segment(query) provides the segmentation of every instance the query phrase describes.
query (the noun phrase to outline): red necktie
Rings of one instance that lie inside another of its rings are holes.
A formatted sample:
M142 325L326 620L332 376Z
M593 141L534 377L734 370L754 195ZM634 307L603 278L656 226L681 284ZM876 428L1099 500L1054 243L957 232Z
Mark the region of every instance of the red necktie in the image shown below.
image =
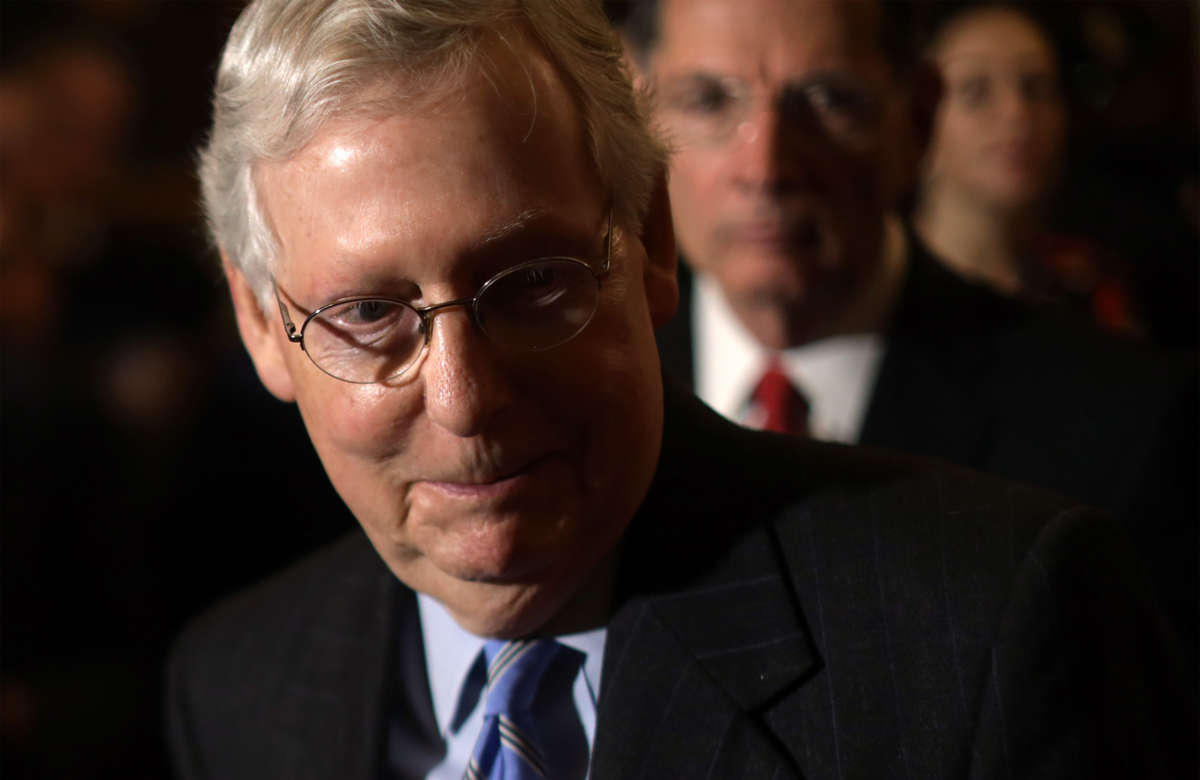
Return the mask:
M793 385L781 368L778 358L773 356L752 395L765 416L762 426L763 430L785 433L802 436L809 435L808 425L809 405L806 399Z

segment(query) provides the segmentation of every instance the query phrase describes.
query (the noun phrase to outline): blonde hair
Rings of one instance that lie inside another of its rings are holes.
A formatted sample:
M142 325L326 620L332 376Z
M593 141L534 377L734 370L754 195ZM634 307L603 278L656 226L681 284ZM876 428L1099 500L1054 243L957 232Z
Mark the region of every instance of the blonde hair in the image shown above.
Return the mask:
M231 31L221 61L213 97L213 121L208 141L200 151L199 170L205 212L212 240L245 275L266 312L274 306L270 282L277 256L277 243L258 200L253 173L259 162L286 160L303 148L331 118L359 112L387 110L389 105L363 104L363 90L389 77L409 90L396 89L387 102L394 109L417 100L466 70L482 34L505 24L517 25L532 35L552 62L576 103L601 183L612 193L615 220L628 227L641 227L656 179L665 167L666 149L650 128L622 60L620 45L596 0L255 0L244 10Z

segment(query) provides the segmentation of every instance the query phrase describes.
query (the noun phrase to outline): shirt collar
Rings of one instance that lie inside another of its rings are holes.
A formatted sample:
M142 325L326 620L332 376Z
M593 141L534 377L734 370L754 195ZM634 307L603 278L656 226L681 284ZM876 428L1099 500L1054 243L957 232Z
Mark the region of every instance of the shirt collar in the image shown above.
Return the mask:
M486 640L460 627L441 603L426 594L418 593L418 605L425 649L425 660L435 718L442 736L452 734L477 703L483 679L471 679L473 668ZM603 627L589 631L554 637L558 641L584 653L586 657L583 670L593 703L597 702L607 629Z
M706 274L697 273L695 277L693 310L694 324L694 341L696 348L697 394L716 411L732 419L738 419L744 401L751 393L767 362L768 352L754 339L737 318L715 279Z

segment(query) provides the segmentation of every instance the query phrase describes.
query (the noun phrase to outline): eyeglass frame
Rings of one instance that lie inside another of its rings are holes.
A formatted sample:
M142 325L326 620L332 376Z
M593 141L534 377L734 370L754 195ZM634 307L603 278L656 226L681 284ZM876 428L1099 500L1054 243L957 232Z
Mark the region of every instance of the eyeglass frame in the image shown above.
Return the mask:
M743 106L740 116L733 115L719 121L729 125L710 133L698 133L693 129L683 131L695 143L715 147L724 146L735 136L737 129L758 101L763 100L780 112L788 123L797 122L802 115L811 112L822 126L837 136L851 140L877 131L883 111L879 94L860 78L837 73L825 73L788 84L775 93L764 96L746 80L735 76L705 77L700 84L694 76L677 79L667 85L658 85L660 105L667 114L684 115L689 112L679 94L698 87L720 86ZM823 108L824 99L816 96L821 90L833 90L852 95L859 107L855 110L861 115L850 120L859 127L838 129L832 123L834 110ZM695 123L702 120L692 118L681 121ZM668 120L667 125L678 124L680 120Z
M418 307L403 299L372 295L341 298L320 306L307 315L299 328L293 322L274 275L271 275L271 283L280 312L286 336L290 342L298 344L314 366L332 378L352 384L375 384L404 375L416 364L429 345L432 332L432 317L442 310L467 306L472 324L491 341L496 342L479 321L478 301L494 284L511 274L550 260L570 260L586 267L596 282L598 291L602 280L611 271L614 208L609 204L604 259L598 271L583 259L567 256L551 256L535 258L501 270L485 281L473 296L450 300L423 307ZM334 307L367 301L378 301L400 305L414 312L419 317L423 343L410 362L400 371L382 380L357 381L341 378L322 367L305 347L304 334L309 324L322 313ZM584 325L568 338L545 347L525 348L528 352L545 351L569 342L585 330L596 312L594 308Z

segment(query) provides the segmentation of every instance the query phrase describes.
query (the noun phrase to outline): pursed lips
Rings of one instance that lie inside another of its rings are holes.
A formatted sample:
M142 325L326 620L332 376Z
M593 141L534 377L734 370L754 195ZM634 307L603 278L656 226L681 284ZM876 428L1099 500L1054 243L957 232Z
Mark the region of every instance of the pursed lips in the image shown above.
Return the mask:
M752 220L729 224L727 230L730 237L740 242L744 242L783 245L799 249L814 248L820 243L820 229L815 219L805 218L784 221L780 220Z
M551 458L553 454L542 454L519 462L517 466L488 467L472 469L471 473L450 475L433 479L425 479L419 481L443 493L454 496L483 498L493 496L500 496L518 487L521 482L540 466Z

